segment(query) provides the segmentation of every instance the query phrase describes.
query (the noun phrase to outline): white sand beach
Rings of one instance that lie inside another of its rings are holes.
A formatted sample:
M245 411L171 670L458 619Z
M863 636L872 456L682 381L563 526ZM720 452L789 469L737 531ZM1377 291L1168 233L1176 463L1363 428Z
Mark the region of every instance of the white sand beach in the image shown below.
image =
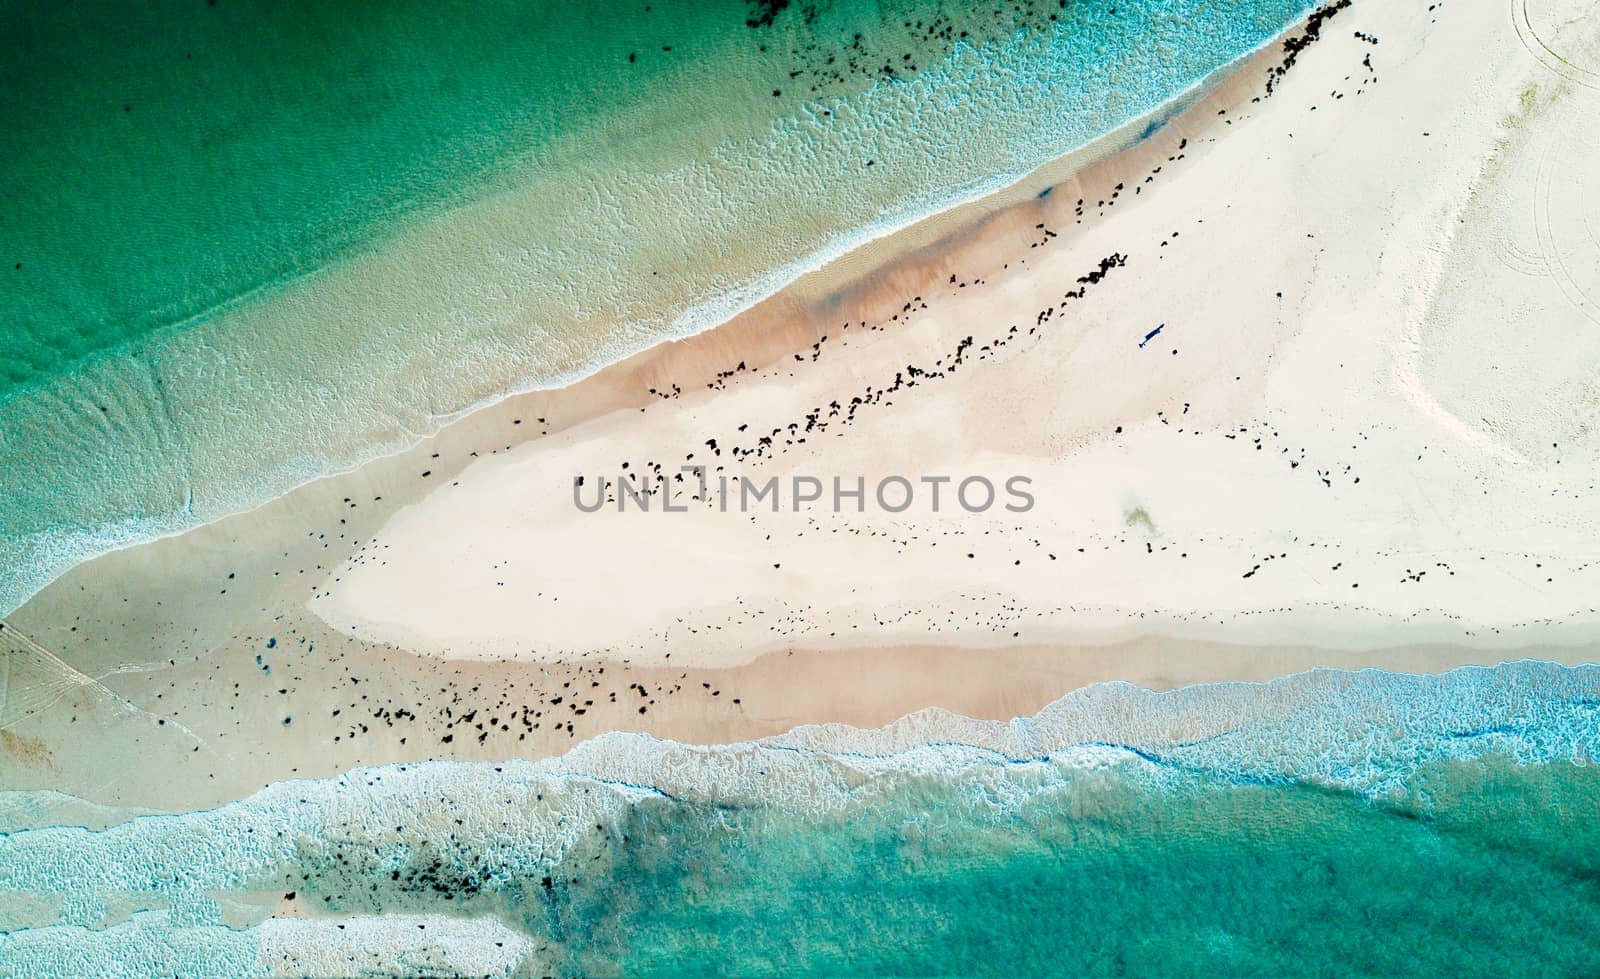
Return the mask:
M1449 641L1492 649L1593 637L1600 563L1593 497L1600 404L1593 381L1600 342L1600 246L1592 237L1596 90L1531 58L1502 11L1363 5L1338 12L1270 98L1259 98L1272 51L1152 139L941 245L919 251L837 293L771 303L716 336L648 354L631 367L641 384L671 396L602 414L513 451L475 460L360 544L309 605L333 628L452 659L611 657L705 665L746 662L769 650L943 641L976 644L1101 642L1150 633L1261 645L1306 641L1352 649L1404 641ZM683 513L577 512L570 485L699 465L718 478L780 479L782 512L723 513L714 500ZM954 504L955 484L972 475L1031 478L1032 511L969 514ZM931 484L903 514L872 505L870 488L890 476L952 476L942 512L931 511ZM868 513L833 512L832 480L869 486ZM734 338L782 332L799 355L759 356ZM788 492L796 475L820 479L824 498L793 509ZM1463 104L1457 89L1422 82L1452 76L1479 96Z
M56 789L108 805L185 808L239 796L267 782L409 759L540 757L616 728L701 743L760 737L816 721L876 725L928 705L999 720L1031 712L1076 686L1115 678L1160 688L1212 679L1261 679L1322 665L1427 672L1521 656L1587 661L1600 623L1600 511L1592 502L1600 461L1600 170L1600 34L1580 6L1355 2L1326 18L1286 72L1283 46L1264 51L1147 140L1064 175L1053 167L1000 196L871 244L712 331L655 348L562 390L521 395L470 415L404 453L311 484L254 511L79 565L8 618L9 683L0 760L9 787ZM580 512L572 483L693 465L785 485L782 511ZM788 506L790 479L1029 478L1032 509L975 514L923 497L905 512ZM116 771L160 772L160 779L108 778Z

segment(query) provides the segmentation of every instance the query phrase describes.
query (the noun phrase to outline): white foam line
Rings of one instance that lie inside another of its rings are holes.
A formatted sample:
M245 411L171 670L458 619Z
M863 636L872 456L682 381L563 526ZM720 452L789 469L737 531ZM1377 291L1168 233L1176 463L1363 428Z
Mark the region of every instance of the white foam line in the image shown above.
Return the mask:
M589 365L531 380L452 412L425 415L428 424L423 431L404 430L405 438L385 451L379 446L347 463L309 473L280 493L196 523L184 523L174 513L158 518L132 518L95 528L64 527L57 537L40 537L34 550L65 554L68 564L21 581L5 581L0 615L9 614L73 567L100 555L179 535L200 526L255 511L312 483L345 475L371 463L402 454L456 421L521 395L570 387L642 352L713 330L806 276L871 243L990 196L999 195L1027 181L1033 175L1100 145L1115 146L1153 123L1163 123L1266 48L1282 39L1283 30L1203 77L1173 97L1125 123L1032 164L1001 172L920 207L913 205L881 221L841 233L806 254L763 275L729 287L718 296L699 301L677 315L666 334L655 334L645 341L614 341ZM625 322L615 324L618 337L649 330L630 330L645 324ZM962 41L955 52L972 49ZM1313 5L1308 1L1301 4L1302 14ZM1301 22L1298 16L1286 30Z

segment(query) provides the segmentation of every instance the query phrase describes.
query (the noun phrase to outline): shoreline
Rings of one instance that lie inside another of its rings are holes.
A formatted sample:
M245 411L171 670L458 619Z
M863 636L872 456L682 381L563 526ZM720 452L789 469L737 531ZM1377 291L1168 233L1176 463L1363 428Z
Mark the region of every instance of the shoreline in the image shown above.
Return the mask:
M705 748L615 733L551 759L371 765L332 778L287 780L215 808L122 821L96 831L10 822L3 842L13 885L0 959L25 968L58 961L65 941L79 964L113 962L130 940L159 935L160 969L186 975L184 962L228 960L242 973L270 975L343 974L349 963L426 962L455 971L593 971L555 966L594 945L625 954L629 938L602 929L628 920L628 892L660 866L697 882L709 853L714 870L745 870L734 857L780 857L768 876L724 874L737 882L768 879L781 895L797 877L782 844L819 840L846 871L891 859L911 866L945 848L1038 871L1038 853L1019 846L1018 825L1058 842L1077 868L1088 851L1112 868L1136 861L1121 888L1149 887L1151 856L1168 851L1174 876L1220 840L1273 844L1233 860L1219 880L1253 879L1276 859L1282 878L1263 901L1278 921L1280 888L1305 889L1307 863L1348 875L1387 853L1416 854L1401 881L1436 867L1440 829L1498 869L1509 827L1541 857L1526 864L1557 887L1572 871L1547 855L1577 853L1596 746L1589 715L1600 673L1524 663L1427 679L1327 671L1247 686L1210 686L1162 696L1116 684L1085 691L1005 725L928 710L873 731L822 725L759 741ZM596 926L573 938L529 909L541 888L562 898L603 900ZM1359 921L1394 903L1385 864L1350 895L1378 894ZM1525 908L1527 872L1503 872L1502 908ZM1167 927L1179 948L1192 942L1193 926L1184 912ZM1489 839L1473 835L1486 803L1496 816ZM1572 926L1571 959L1585 962L1584 930ZM783 928L766 963L790 949L791 928ZM1105 879L1091 864L1083 884L1091 894ZM1460 900L1441 902L1441 920L1459 917ZM1571 917L1565 902L1549 905L1551 921ZM931 827L919 819L932 803L941 818ZM1410 945L1395 950L1395 963L1413 962ZM437 914L423 899L449 898Z
M410 449L173 538L108 554L68 572L5 621L79 674L61 705L8 718L0 765L8 784L85 794L107 804L162 804L138 781L103 774L161 771L166 801L236 799L262 783L394 761L549 757L612 729L714 743L826 720L877 722L935 703L1009 719L1083 684L1116 678L1159 686L1296 671L1323 663L1433 671L1513 656L1580 658L1596 624L1586 608L1595 538L1580 503L1553 494L1588 473L1585 455L1492 467L1403 412L1389 383L1399 325L1382 312L1414 302L1370 257L1425 252L1424 218L1474 187L1470 170L1502 134L1495 97L1515 107L1523 76L1514 51L1481 68L1486 94L1465 118L1450 117L1448 96L1404 81L1496 36L1499 20L1458 9L1433 21L1413 11L1358 4L1287 75L1270 101L1256 101L1277 52L1265 51L1156 134L1038 194L864 268L886 244L832 267L829 289L790 288L714 330L655 347L562 390L515 396L464 418ZM714 436L725 450L867 390L886 390L907 364L933 366L971 336L980 338L961 370L868 406L856 423L738 464L760 473L1020 470L1049 477L1032 523L941 522L922 512L891 524L818 513L768 515L761 524L691 514L678 523L574 520L570 474L678 461ZM1396 164L1375 168L1362 147L1393 132L1399 118L1453 134L1446 153L1417 135ZM1420 352L1422 379L1443 397L1460 370L1436 358L1486 348L1481 336ZM14 684L63 682L60 666L11 656ZM1437 608L1447 632L1395 633L1394 623ZM1395 87L1374 88L1361 64L1371 51ZM1162 319L1175 323L1149 351L1135 343ZM1447 318L1417 326L1424 336L1467 328ZM1326 256L1319 239L1346 241L1347 263ZM1530 515L1504 500L1554 499ZM1375 49L1352 31L1401 39ZM1099 265L1111 253L1129 255L1127 269ZM1158 621L1153 608L1176 609L1188 619ZM1350 94L1318 106L1330 86Z
M217 813L264 793L285 794L294 786L360 781L365 771L490 768L498 763L588 776L617 787L653 793L663 788L642 773L654 767L665 781L715 779L716 772L697 772L678 763L689 757L718 757L746 783L738 788L748 805L762 801L769 778L752 775L739 761L749 753L775 751L865 762L902 759L923 749L957 749L1000 756L1014 763L1047 760L1050 753L1085 748L1125 749L1125 745L1095 738L1119 736L1163 742L1174 749L1197 749L1210 739L1238 735L1244 726L1234 712L1248 711L1257 723L1276 723L1297 712L1339 713L1329 701L1359 690L1364 708L1402 712L1407 701L1385 702L1391 686L1432 695L1452 687L1477 696L1484 680L1525 697L1574 698L1568 704L1580 713L1588 701L1580 692L1600 682L1600 662L1528 656L1487 663L1464 662L1425 672L1339 664L1313 666L1251 678L1201 679L1169 686L1118 679L1092 681L1049 698L1023 713L996 716L935 704L896 713L881 720L812 720L763 734L750 730L736 737L712 741L684 739L657 731L618 727L574 744L563 751L533 758L418 758L366 763L322 774L301 774L263 784L256 791L187 807L115 805L53 789L8 789L0 795L0 833L8 835L36 830L101 832L117 823ZM1359 753L1355 746L1330 744L1324 732L1307 729L1305 749ZM1516 705L1488 701L1475 707L1512 711ZM49 818L54 811L75 811L77 822ZM1370 714L1356 711L1347 718L1351 723L1370 723ZM1541 684L1551 675L1568 682L1562 687ZM1300 764L1304 758L1275 752L1276 757ZM1045 757L1039 755L1040 740L1048 742Z
M1531 522L1485 506L1458 476L1571 497L1585 470L1531 457L1488 438L1457 440L1461 419L1416 407L1419 383L1403 383L1415 326L1395 323L1388 289L1432 289L1409 265L1390 285L1366 257L1396 246L1372 227L1426 228L1427 213L1471 191L1465 165L1499 136L1489 108L1462 124L1463 162L1401 217L1393 203L1337 203L1378 178L1350 146L1380 137L1356 99L1380 99L1368 42L1340 31L1300 58L1299 74L1273 75L1278 53L1269 48L1154 137L1080 170L1046 196L1016 193L1017 202L814 297L799 287L713 331L622 363L663 400L598 414L513 458L476 459L444 490L403 508L345 562L310 607L334 628L444 659L561 661L585 655L658 662L673 655L704 666L743 662L786 643L841 647L903 644L951 628L947 641L1004 644L1020 624L1028 642L1110 642L1140 632L1258 646L1306 640L1341 650L1451 641L1493 651L1538 644L1578 646L1600 635L1600 615L1584 582L1598 565L1581 515L1552 512ZM576 517L566 505L568 474L615 475L619 461L642 473L700 461L735 474L1029 473L1045 503L1025 517L978 517L963 525L914 506L904 517L807 513L655 518L606 512ZM1298 218L1369 236L1327 275L1320 230L1292 259L1258 262L1248 241L1284 220L1283 212L1237 190L1225 169L1257 167L1319 207ZM1201 362L1150 360L1192 350L1174 328L1149 351L1124 347L1197 295L1209 300L1185 325L1202 345ZM1218 220L1237 224L1225 263L1178 236L1184 229L1209 235ZM952 379L938 366L975 339L979 363ZM613 577L632 565L673 569L659 585ZM1372 301L1351 310L1349 283L1371 279ZM768 542L786 541L783 567L753 557ZM1351 87L1349 100L1321 106L1317 85ZM1364 320L1358 344L1332 321L1345 314ZM820 534L895 542L894 549L832 542ZM1320 108L1327 123L1308 133L1290 128ZM842 442L862 400L865 432ZM1283 80L1271 102L1255 86L1266 77ZM1202 271L1163 271L1179 256ZM1124 379L1096 397L1093 386L1107 376ZM1418 190L1433 174L1413 163Z
M1324 673L1355 676L1374 672L1398 681L1473 669L1594 666L1592 647L1484 650L1443 643L1345 652L1305 645L1242 646L1148 635L1108 645L943 646L916 644L845 649L780 648L734 666L652 665L602 659L563 663L448 661L347 640L322 632L286 637L311 647L268 650L262 641L214 652L186 668L155 667L87 682L38 716L10 722L0 750L0 772L13 790L63 792L51 812L79 800L116 811L167 812L219 806L283 780L331 778L357 768L445 760L482 763L555 757L610 734L641 735L700 749L805 737L805 730L921 729L917 717L950 716L965 724L1010 725L1063 700L1110 688L1188 695L1240 685L1253 689ZM141 771L163 757L173 763L158 779L107 779L97 771ZM268 740L249 749L247 767L230 743L239 734ZM287 681L289 697L273 696L273 688ZM83 740L85 724L100 733Z
M522 396L567 390L602 372L657 349L720 328L765 303L786 295L801 297L823 295L856 275L851 266L880 264L906 249L923 248L1026 199L1028 187L1049 186L1148 137L1246 64L1259 58L1303 26L1303 15L1257 47L1216 68L1166 102L1059 155L1010 174L986 177L967 189L916 212L837 233L804 256L727 288L721 295L698 301L670 318L670 327L642 342L630 335L641 320L613 323L612 348L582 365L560 370L532 383L522 383L445 413L425 413L409 420L398 418L382 437L356 449L353 461L320 469L315 475L290 474L281 493L240 508L225 508L197 523L187 522L181 510L152 517L131 517L31 539L24 555L31 561L58 553L80 554L44 580L25 585L0 608L0 615L11 614L68 571L101 555L181 535L208 524L248 514L318 481L343 477L365 466L406 452L466 418ZM174 330L140 340L137 349L147 355L178 335ZM83 363L96 368L121 362L127 351L97 354ZM344 266L344 260L299 275L305 281L326 277ZM243 308L245 296L281 286L273 282L220 305L217 309ZM18 396L57 397L55 391L19 389ZM195 495L190 487L188 507L192 510Z
M668 53L712 88L701 102L659 84L616 90L620 122L592 127L626 150L580 178L530 177L278 309L234 316L151 361L147 379L86 378L50 425L5 413L0 454L23 470L0 559L73 506L92 520L175 488L195 526L105 551L68 568L0 618L0 973L217 975L1263 974L1584 971L1600 922L1600 568L1600 90L1580 76L1600 55L1600 23L1566 0L1506 19L1493 5L1331 0L1155 109L978 196L876 235L862 213L959 185L1147 103L1302 0L1069 5L1045 39L1018 30L1013 48L966 45L967 27L1057 20L1055 2L944 8L902 26L914 52L952 40L949 61L846 104L742 142L783 95L827 79L760 81L783 47L772 9L668 8L678 35L632 10L583 49L584 12L556 54L518 33L522 63L626 64ZM386 451L211 520L221 501L273 491L301 446L337 459L363 441ZM835 65L826 43L846 8L789 11L799 68ZM847 224L866 239L794 276L774 257ZM492 393L509 379L584 363L619 343L640 349L555 385ZM464 69L473 56L415 28L391 32ZM785 284L686 302L755 268ZM721 62L682 42L726 15ZM850 73L876 73L884 39L870 37ZM585 338L560 327L632 325ZM152 392L167 422L145 428ZM663 170L687 146L705 159Z

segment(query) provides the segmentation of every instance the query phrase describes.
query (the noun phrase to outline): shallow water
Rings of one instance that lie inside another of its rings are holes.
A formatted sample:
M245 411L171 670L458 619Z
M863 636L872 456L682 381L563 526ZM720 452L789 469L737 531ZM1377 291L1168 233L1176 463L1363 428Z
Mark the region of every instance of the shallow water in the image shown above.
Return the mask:
M911 785L883 804L822 826L764 812L714 813L708 805L642 804L632 811L608 860L574 868L578 875L532 917L536 931L560 937L557 972L592 975L1440 975L1566 975L1595 966L1591 937L1600 922L1600 839L1595 768L1564 763L1519 767L1496 758L1430 766L1417 774L1418 791L1437 797L1422 805L1383 805L1317 787L1220 782L1193 775L1156 788L1118 771L1063 781L1011 808L973 811L963 783Z
M733 2L388 4L375 8L221 0L216 4L10 4L0 15L0 80L0 119L0 477L0 613L85 556L237 512L318 476L408 444L452 414L522 389L560 383L664 338L701 330L864 239L1004 185L1040 164L1165 106L1219 68L1265 42L1308 5L1301 0L1054 0L993 8L922 0L753 5Z
M812 728L760 743L696 749L635 735L607 735L549 762L441 763L364 769L333 780L278 783L244 801L206 812L136 819L98 831L31 825L0 839L0 971L31 975L170 973L184 975L253 974L266 968L275 920L258 923L286 892L311 913L343 915L347 927L387 929L361 953L404 975L403 954L449 963L452 946L417 925L442 912L500 943L500 973L615 975L1569 975L1593 971L1600 909L1600 669L1528 662L1430 677L1321 671L1261 685L1223 683L1158 694L1116 683L1076 692L1031 718L1000 725L929 712L878 732ZM21 797L0 799L0 814L31 812ZM334 941L298 935L299 955Z

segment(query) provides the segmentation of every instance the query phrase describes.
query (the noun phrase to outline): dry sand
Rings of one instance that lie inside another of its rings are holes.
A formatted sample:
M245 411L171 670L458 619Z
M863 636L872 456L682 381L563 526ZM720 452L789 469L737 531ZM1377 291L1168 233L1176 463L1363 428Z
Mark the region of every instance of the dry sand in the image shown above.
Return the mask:
M1114 677L1158 687L1215 679L1259 679L1320 665L1426 671L1523 655L1585 661L1596 630L1600 566L1593 488L1600 465L1600 215L1593 158L1600 145L1595 27L1542 5L1515 23L1501 5L1358 2L1337 14L1265 97L1283 51L1266 51L1150 139L1062 178L1055 168L990 201L874 244L715 330L642 354L567 389L518 397L472 415L408 452L308 486L249 514L87 562L8 618L0 785L61 790L106 804L184 809L240 795L268 782L393 760L543 756L610 728L703 742L748 739L818 720L874 725L929 704L996 719L1030 712L1077 686ZM753 477L1030 476L1031 512L883 511L758 513L578 513L570 484L692 461Z
M362 543L310 605L328 624L368 638L446 657L563 659L592 655L724 665L796 644L837 649L880 643L1092 642L1150 633L1267 645L1308 639L1349 649L1435 640L1494 648L1592 637L1600 582L1593 490L1597 459L1600 251L1591 227L1600 133L1593 89L1553 75L1521 46L1504 13L1402 5L1342 11L1292 77L1263 102L1259 62L1157 137L974 229L823 298L775 303L715 336L639 359L639 382L670 396L642 410L607 412L516 452L476 461ZM1037 505L1029 513L964 514L949 498L935 514L923 492L908 512L832 513L831 496L794 512L787 497L793 476L857 479L888 476L1030 476ZM717 475L779 478L784 512L724 513L714 501L683 514L576 513L570 484L668 474L699 462ZM741 333L782 333L798 355L752 359ZM1534 211L1525 242L1516 222Z

